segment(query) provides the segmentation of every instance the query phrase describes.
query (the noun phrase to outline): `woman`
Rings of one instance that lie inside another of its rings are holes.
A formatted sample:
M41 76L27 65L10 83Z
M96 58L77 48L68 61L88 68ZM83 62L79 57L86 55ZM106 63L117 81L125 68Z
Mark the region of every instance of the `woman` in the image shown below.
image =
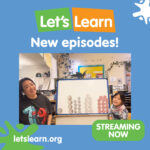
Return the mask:
M36 124L40 124L44 125L45 124L50 125L51 123L52 115L51 109L51 104L47 97L41 94L37 93L36 86L34 82L29 78L24 78L19 81L19 122L26 125L36 123Z

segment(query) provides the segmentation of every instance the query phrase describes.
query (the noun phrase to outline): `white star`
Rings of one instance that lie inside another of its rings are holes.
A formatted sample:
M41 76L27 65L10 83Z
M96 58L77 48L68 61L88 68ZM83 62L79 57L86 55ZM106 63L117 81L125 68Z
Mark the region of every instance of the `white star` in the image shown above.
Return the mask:
M133 13L133 17L139 17L139 20L144 20L145 21L145 25L146 23L147 25L150 20L150 0L145 0L143 3L143 0L141 0L140 3L135 3L136 6L140 8L140 11Z

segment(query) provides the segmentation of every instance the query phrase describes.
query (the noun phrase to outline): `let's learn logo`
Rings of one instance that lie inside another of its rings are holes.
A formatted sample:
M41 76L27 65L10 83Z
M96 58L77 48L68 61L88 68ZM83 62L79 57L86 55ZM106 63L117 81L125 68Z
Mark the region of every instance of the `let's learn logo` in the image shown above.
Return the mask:
M36 20L39 33L40 32L54 31L61 30L69 30L73 29L74 31L83 32L115 32L115 26L114 15L113 10L100 9L80 8L72 8L72 20L69 8L61 8L57 9L51 9L47 10L35 11Z

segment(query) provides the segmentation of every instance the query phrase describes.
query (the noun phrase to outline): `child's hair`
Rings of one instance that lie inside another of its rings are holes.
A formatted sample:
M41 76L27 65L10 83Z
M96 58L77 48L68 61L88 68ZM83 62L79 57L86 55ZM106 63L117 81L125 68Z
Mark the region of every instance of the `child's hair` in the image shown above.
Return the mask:
M33 80L27 77L23 78L19 81L19 97L22 97L23 96L22 92L23 94L23 89L22 85L24 81L28 80L32 82L34 84L35 84Z
M120 95L120 99L121 99L123 105L125 102L125 97L123 92L120 91L116 93L113 95L113 98L118 95Z

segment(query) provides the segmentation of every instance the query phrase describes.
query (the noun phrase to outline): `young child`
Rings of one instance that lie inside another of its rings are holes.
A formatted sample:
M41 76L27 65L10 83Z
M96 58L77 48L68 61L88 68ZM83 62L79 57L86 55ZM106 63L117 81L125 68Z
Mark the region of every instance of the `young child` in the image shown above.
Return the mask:
M125 106L124 104L125 100L125 97L123 93L121 92L117 92L113 97L112 103L113 103L111 106L109 113L109 119L112 120L127 120L128 116L128 111Z

